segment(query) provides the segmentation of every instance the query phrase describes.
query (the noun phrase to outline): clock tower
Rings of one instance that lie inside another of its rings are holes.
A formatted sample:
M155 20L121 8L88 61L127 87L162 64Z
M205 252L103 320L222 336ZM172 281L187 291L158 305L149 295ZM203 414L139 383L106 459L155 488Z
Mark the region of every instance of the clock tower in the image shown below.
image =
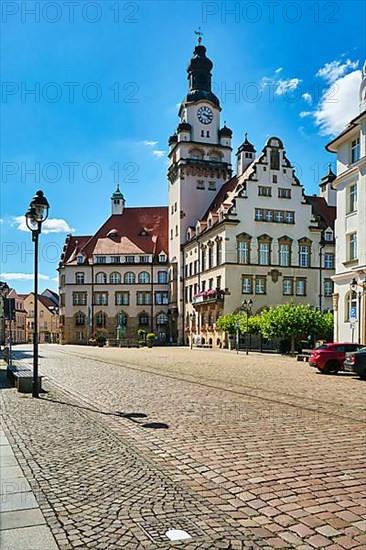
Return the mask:
M169 196L169 247L171 292L170 293L170 310L173 321L172 337L181 343L183 339L182 329L183 325L184 306L181 281L184 274L184 259L181 253L181 246L187 239L187 232L190 227L195 228L197 223L204 215L208 207L222 186L231 177L231 143L232 131L224 125L220 128L220 115L221 109L219 99L212 91L211 74L213 63L206 55L206 48L202 45L200 36L187 69L189 89L179 108L179 121L176 131L169 139L169 165L168 174Z

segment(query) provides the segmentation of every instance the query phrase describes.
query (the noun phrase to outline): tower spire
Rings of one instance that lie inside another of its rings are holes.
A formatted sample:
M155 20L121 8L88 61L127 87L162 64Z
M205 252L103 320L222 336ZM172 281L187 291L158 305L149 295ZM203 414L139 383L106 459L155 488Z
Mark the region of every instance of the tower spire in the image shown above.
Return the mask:
M198 31L194 31L195 35L197 36L197 40L199 45L201 44L202 40L203 33L201 31L201 27L198 27Z

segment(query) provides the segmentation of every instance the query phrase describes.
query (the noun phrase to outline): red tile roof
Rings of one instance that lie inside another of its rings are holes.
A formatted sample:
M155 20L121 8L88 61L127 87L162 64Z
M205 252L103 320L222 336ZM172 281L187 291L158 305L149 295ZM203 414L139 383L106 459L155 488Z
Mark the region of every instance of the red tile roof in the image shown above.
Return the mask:
M89 261L95 253L99 255L144 254L153 254L156 258L162 252L168 254L168 207L139 207L125 208L122 215L111 215L93 236L69 236L67 242L62 263L74 263L78 254L83 254Z
M202 220L206 220L210 212L216 213L220 207L224 202L228 193L234 190L238 182L237 176L234 176L225 183L222 186L211 203L209 207L202 218Z
M315 196L305 196L306 201L312 206L313 213L321 217L328 227L332 228L334 231L334 227L336 216L336 206L329 206L326 201L323 197Z

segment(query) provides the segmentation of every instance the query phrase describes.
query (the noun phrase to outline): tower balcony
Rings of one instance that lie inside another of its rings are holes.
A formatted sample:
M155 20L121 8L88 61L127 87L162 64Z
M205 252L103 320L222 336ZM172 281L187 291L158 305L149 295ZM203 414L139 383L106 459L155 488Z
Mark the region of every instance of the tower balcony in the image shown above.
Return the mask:
M195 308L204 305L209 304L213 304L224 301L224 291L219 289L211 289L198 293L193 296L193 305Z

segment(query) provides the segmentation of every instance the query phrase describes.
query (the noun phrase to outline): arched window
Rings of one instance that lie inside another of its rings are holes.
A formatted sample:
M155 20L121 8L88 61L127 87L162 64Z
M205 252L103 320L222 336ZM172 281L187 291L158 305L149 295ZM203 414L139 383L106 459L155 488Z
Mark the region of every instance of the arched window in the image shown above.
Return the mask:
M118 284L121 283L121 277L120 273L116 272L112 272L110 276L110 283L114 284Z
M208 322L209 326L213 326L215 322L214 314L215 313L211 312L208 317Z
M204 326L205 326L206 322L206 317L205 313L202 313L201 318L201 325Z
M199 149L192 149L190 152L190 157L196 159L203 159L203 152Z
M75 316L75 325L80 326L84 326L85 324L85 315L81 312L77 312Z
M139 316L139 325L144 326L148 325L149 323L149 318L148 314L143 312Z
M124 283L127 284L134 284L136 279L135 274L132 272L126 272L124 276Z
M150 274L147 272L140 272L138 276L138 282L142 284L146 284L150 283Z
M358 318L358 314L357 310L358 304L357 296L356 292L352 291L349 291L345 296L345 310L344 308L345 316L345 322L350 322Z
M164 313L159 313L157 317L157 325L164 325L168 324L168 318L166 314Z
M96 326L99 328L105 328L106 326L106 314L103 312L98 312L96 316Z
M106 273L102 272L100 272L96 274L96 283L99 284L106 284L107 282L107 277Z

